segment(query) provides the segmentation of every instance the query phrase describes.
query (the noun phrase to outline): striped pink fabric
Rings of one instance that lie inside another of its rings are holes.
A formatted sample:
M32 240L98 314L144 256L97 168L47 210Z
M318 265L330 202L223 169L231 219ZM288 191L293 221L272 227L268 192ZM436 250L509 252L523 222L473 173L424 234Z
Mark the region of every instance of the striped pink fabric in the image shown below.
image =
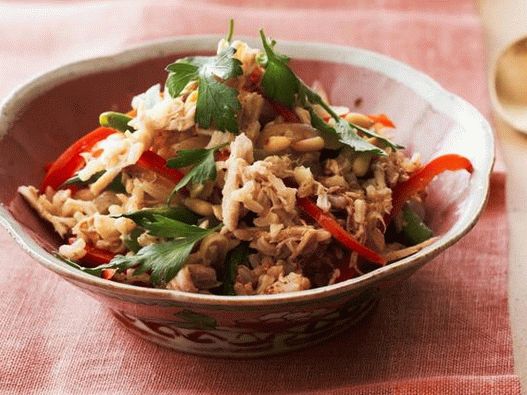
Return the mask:
M480 222L466 238L435 260L380 302L379 308L354 329L322 345L301 352L259 360L231 361L194 357L166 350L137 338L125 331L100 305L26 256L4 232L0 229L0 393L74 393L78 394L177 393L257 393L261 392L298 393L419 394L433 393L520 394L519 380L513 373L511 340L507 308L506 280L508 239L504 195L505 173L500 161L493 176L491 200ZM28 77L68 61L111 52L146 40L185 34L224 33L229 17L236 18L236 33L254 35L260 25L275 38L329 42L364 47L390 55L424 71L489 115L481 26L471 0L436 1L432 0L307 0L300 6L298 1L254 1L249 7L244 0L206 2L170 1L0 2L0 91L2 95Z

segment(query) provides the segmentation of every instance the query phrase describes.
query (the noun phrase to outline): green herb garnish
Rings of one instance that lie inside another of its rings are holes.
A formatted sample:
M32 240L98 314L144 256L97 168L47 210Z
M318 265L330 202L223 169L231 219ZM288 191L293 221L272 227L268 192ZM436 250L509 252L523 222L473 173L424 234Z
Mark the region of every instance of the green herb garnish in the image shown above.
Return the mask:
M208 129L211 125L220 130L238 133L238 112L241 108L237 90L224 83L229 80L243 74L240 61L233 57L236 51L233 47L229 46L215 56L199 56L180 59L165 68L169 73L166 85L171 96L176 98L190 81L198 81L198 99L196 105L196 122L200 127Z
M51 253L57 258L68 265L74 268L82 271L88 274L98 277L102 276L102 271L106 269L111 269L115 267L111 262L106 264L100 265L94 268L84 267L69 259L61 255L57 252Z
M132 117L122 113L110 111L100 114L99 118L99 122L101 126L108 127L115 129L119 131L124 132L128 130L132 131L136 131L131 127L127 125L132 119Z
M229 252L226 259L225 271L223 283L223 293L227 295L236 295L234 288L235 278L236 280L238 266L246 262L249 254L249 248L248 243L242 243Z
M234 20L231 18L229 21L229 29L225 39L227 43L230 43L232 39L234 31Z
M311 112L312 126L319 130L326 143L327 148L336 149L343 145L349 146L357 152L368 152L377 155L386 155L385 151L361 138L356 131L360 131L368 136L378 138L392 148L397 149L402 147L392 143L386 138L366 129L342 119L319 95L305 84L301 79L297 77L287 64L289 60L286 56L278 54L274 49L274 42L269 43L262 29L260 33L265 53L265 58L259 61L266 67L262 81L262 87L265 94L268 98L292 108L295 104L301 105ZM335 121L335 125L330 125L323 121L315 112L313 107L319 105L326 110Z
M199 218L198 216L186 208L181 206L176 206L174 207L165 207L145 209L134 212L133 213L123 214L122 217L128 218L134 221L138 226L144 227L146 223L154 222L155 218L155 215L164 217L182 222L189 225L196 224Z
M168 160L167 163L167 167L172 168L181 168L193 165L195 166L178 182L169 197L168 202L171 201L175 193L185 186L190 182L193 184L202 184L208 180L215 180L217 175L216 166L214 158L214 154L219 150L228 144L223 144L218 146L206 149L200 149L184 150L178 151L177 156Z
M91 184L97 181L105 172L105 169L94 174L88 179L84 181L79 178L78 175L73 176L68 179L62 184L57 188L59 189L63 189L69 186L83 187Z
M143 247L139 244L138 240L139 236L143 233L143 231L140 227L138 227L134 229L133 228L132 232L123 239L123 243L128 250L136 253Z
M152 284L156 286L163 286L173 279L185 263L197 242L221 228L221 224L213 228L205 229L169 218L158 214L151 214L150 220L143 215L138 216L137 224L141 226L154 236L169 238L170 240L140 248L134 256L117 255L109 263L93 268L85 268L62 257L60 258L70 265L93 275L100 276L103 269L117 269L117 271L122 272L129 268L135 268L134 275L150 272Z
M204 229L194 225L189 225L182 222L158 215L153 214L154 221L145 223L144 227L151 235L173 238L172 240L151 245L141 248L136 255L130 256L117 255L108 265L121 271L134 267L135 268L134 275L138 275L146 272L150 272L152 284L155 286L161 286L165 285L173 279L181 268L184 266L185 262L192 251L196 243L219 229L221 225L215 227L210 229Z
M276 53L273 48L274 42L270 44L265 37L263 30L259 30L266 55L265 64L265 72L262 78L261 85L266 96L271 99L289 107L293 107L299 88L300 81L287 65L289 58L283 55Z
M58 189L62 189L68 187L68 186L83 187L87 186L97 181L107 171L103 170L94 174L87 180L83 181L76 175L71 177L62 184ZM121 174L118 174L105 189L117 193L126 193L126 190L122 182L122 178Z

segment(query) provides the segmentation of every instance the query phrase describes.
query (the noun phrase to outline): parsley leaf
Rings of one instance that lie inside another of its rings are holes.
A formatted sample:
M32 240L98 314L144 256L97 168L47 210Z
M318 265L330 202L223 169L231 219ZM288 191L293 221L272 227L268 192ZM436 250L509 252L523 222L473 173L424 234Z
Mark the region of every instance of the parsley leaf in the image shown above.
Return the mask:
M228 144L223 144L207 149L203 148L199 149L184 150L178 151L177 156L168 160L167 163L167 167L172 168L180 168L192 165L194 166L179 182L175 187L170 196L168 201L170 202L174 194L190 182L194 184L202 184L208 180L215 180L217 175L214 157L214 153Z
M237 133L238 131L237 112L241 109L241 105L238 99L238 93L236 89L227 86L213 79L201 81L198 90L198 98L196 108L196 121L200 127L207 129L213 124L219 130Z
M196 238L199 240L203 234L209 232L209 230L201 228L195 225L190 225L180 221L156 214L153 214L153 221L144 221L143 226L151 235L166 238Z
M366 135L370 137L374 137L381 141L387 146L389 146L395 150L399 149L403 149L405 147L398 144L392 142L387 138L373 131L352 123L347 122L351 125L351 127L360 131Z
M225 81L229 79L244 74L241 66L242 62L232 56L237 52L234 47L229 46L221 51L217 56L207 57L196 57L193 59L201 59L198 63L200 65L199 70L200 77L203 78L208 79L215 76Z
M61 255L57 252L51 253L57 258L68 265L84 272L88 274L93 275L99 277L102 275L102 271L106 269L111 269L115 267L111 262L106 264L100 265L94 268L84 267L73 261Z
M197 75L198 68L197 66L187 63L181 60L174 63L166 67L166 70L170 72L166 82L166 86L168 90L171 97L177 97L189 82L198 78L198 73Z
M340 137L335 129L329 125L321 118L318 115L312 108L309 108L310 117L312 126L319 131L321 136L324 140L326 148L333 149L337 149L341 148L342 144L340 140Z
M290 107L294 104L296 95L299 89L299 81L297 77L287 65L289 58L283 55L275 53L272 47L268 42L264 34L263 30L259 30L266 55L265 66L265 71L261 83L264 92L267 97L273 100Z
M197 242L219 229L222 225L209 229L204 229L194 225L189 225L182 222L159 215L153 213L153 221L144 223L144 227L153 235L167 237L174 237L173 240L147 246L140 249L135 256L126 256L118 255L108 264L120 271L126 270L128 268L135 267L134 275L138 275L146 272L150 272L152 284L155 286L161 286L165 285L176 276L178 272L184 265L187 259Z
M339 136L340 142L353 148L357 152L368 152L377 155L381 156L385 156L386 152L380 148L370 143L364 139L359 136L356 132L356 130L350 123L340 117L335 124L334 129Z
M113 268L117 268L120 272L130 268L135 267L134 275L138 275L151 270L151 281L154 286L164 285L176 276L177 272L182 268L188 256L191 252L195 244L196 240L179 239L157 244L152 244L141 249L133 256L129 256L117 255L110 263Z
M84 187L93 183L97 181L105 172L105 169L94 174L87 180L83 181L76 175L69 178L64 183L60 185L58 189L62 189L69 186ZM126 190L122 182L122 177L119 173L105 189L116 193L126 193Z
M321 134L325 141L326 147L332 149L337 149L343 144L349 146L358 152L368 152L377 155L386 155L385 151L361 138L356 131L360 131L369 137L376 137L392 148L397 149L402 147L391 142L386 138L374 132L343 120L334 111L319 95L305 84L301 79L297 77L287 64L289 59L285 56L274 52L274 42L269 43L262 29L260 34L266 58L260 61L266 67L262 81L262 87L266 96L270 99L291 107L298 103L310 111L312 124ZM313 105L321 105L335 121L335 125L330 125L323 121L313 110Z
M144 227L145 223L151 222L155 220L155 215L177 220L186 224L196 224L199 218L192 212L186 208L181 206L176 206L174 207L165 207L145 209L122 215L122 217L132 219L138 226Z
M84 181L81 180L78 176L79 175L75 175L71 177L62 183L58 188L58 189L62 189L69 186L83 187L91 184L98 180L105 172L105 170L100 171L94 174L88 179Z
M318 94L301 82L301 87L300 91L305 103L309 103L318 104L326 110L336 122L337 126L335 128L338 134L342 133L342 136L349 138L351 134L356 134L355 129L370 137L374 137L382 141L386 145L396 150L404 147L394 143L385 137L375 132L350 122L348 122L341 118ZM316 122L317 126L321 122L327 125L323 120L319 118L315 112L310 107L310 111L312 122L312 126L320 130L315 124ZM381 151L376 153L379 155L384 155L385 153L377 147L366 142L369 146L363 146L362 151ZM313 115L318 119L314 120ZM356 151L361 151L361 149L356 149ZM333 129L329 124L328 126Z
M122 181L122 174L118 174L106 188L108 190L117 193L123 193L123 194L127 192L125 187Z
M65 260L70 265L93 275L100 276L103 269L117 269L120 273L129 268L135 268L134 275L150 272L152 284L157 287L165 285L176 276L177 272L182 268L196 243L221 228L222 223L211 229L205 229L192 225L158 214L152 213L145 214L146 210L142 210L142 214L132 215L132 219L137 219L137 224L145 228L152 235L174 239L165 242L149 245L138 250L136 255L130 256L117 255L109 263L93 268L85 268L71 261Z
M229 46L217 55L208 57L200 56L183 58L166 67L169 74L166 84L171 96L176 98L190 81L198 80L198 99L196 105L196 122L200 127L208 129L213 125L220 130L236 133L238 129L237 114L241 108L238 98L238 91L223 82L243 74L240 61L232 56L237 52L233 47Z
M139 236L143 233L143 230L139 227L137 227L132 230L132 232L123 239L123 243L128 250L136 253L143 247L139 244L138 240Z
M244 242L229 252L226 261L225 272L223 282L223 290L224 294L229 295L236 295L234 288L234 285L237 274L238 265L242 264L247 261L249 253L249 248L248 243Z

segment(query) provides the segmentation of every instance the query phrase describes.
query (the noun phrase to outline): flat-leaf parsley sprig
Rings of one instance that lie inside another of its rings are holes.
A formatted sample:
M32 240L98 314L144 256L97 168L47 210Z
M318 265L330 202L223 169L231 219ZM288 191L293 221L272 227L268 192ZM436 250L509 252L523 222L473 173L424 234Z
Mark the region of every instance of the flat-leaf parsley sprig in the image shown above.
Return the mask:
M343 145L351 147L357 152L366 152L378 155L386 155L385 151L360 137L356 131L360 131L369 137L376 137L388 146L397 149L401 147L391 142L383 136L342 119L319 95L305 84L288 66L289 58L276 52L274 48L275 41L269 42L262 29L260 33L265 56L258 58L265 70L261 83L264 94L270 99L278 102L289 107L299 105L307 109L311 113L312 124L321 134L325 141L328 148L336 149ZM318 104L327 111L333 120L333 124L325 123L317 114L312 107Z
M152 284L157 287L163 287L174 278L183 267L188 257L197 243L218 230L224 225L220 224L212 228L207 229L195 225L191 225L162 214L172 215L171 209L151 209L125 215L132 220L139 226L147 231L151 235L166 240L140 248L135 255L117 255L108 263L92 268L84 268L69 260L65 260L65 262L90 274L100 276L105 269L114 269L121 273L130 268L135 268L133 275L149 272Z
M151 235L166 238L171 238L172 240L149 245L140 249L135 255L131 256L117 255L110 263L120 271L133 267L135 268L134 275L138 275L146 272L150 272L150 276L153 286L164 286L173 279L182 268L197 242L198 242L221 228L222 223L211 229L204 229L195 225L189 225L179 221L161 215L153 214L153 221L142 221L142 225Z
M216 56L199 56L182 58L167 66L166 69L169 73L166 84L170 96L175 97L179 96L187 84L192 81L198 81L198 97L196 105L196 123L201 127L207 129L213 126L219 130L237 133L239 129L238 124L238 113L241 107L238 97L238 91L224 82L243 74L241 62L233 56L237 50L229 45Z

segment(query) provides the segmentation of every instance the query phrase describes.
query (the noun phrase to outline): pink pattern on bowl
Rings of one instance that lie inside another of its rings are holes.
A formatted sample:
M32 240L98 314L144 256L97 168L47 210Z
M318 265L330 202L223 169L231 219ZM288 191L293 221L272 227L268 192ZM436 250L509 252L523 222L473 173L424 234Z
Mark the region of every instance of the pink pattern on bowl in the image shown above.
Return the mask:
M39 184L43 174L43 166L54 159L69 143L96 126L98 113L110 109L127 111L132 96L165 79L164 66L178 56L211 51L218 37L187 37L147 45L113 56L89 60L66 66L36 78L10 95L1 107L0 140L0 221L26 252L46 267L76 285L111 309L118 320L134 333L165 346L192 353L215 356L252 357L288 351L317 343L345 329L359 320L373 308L382 288L397 284L458 240L474 226L487 198L494 149L492 132L487 122L472 106L444 90L428 77L405 65L381 55L358 49L328 45L280 42L280 49L294 58L293 67L308 83L318 80L326 87L334 103L369 113L383 112L388 114L398 126L393 137L411 153L420 152L424 162L443 153L451 152L468 156L476 169L470 178L461 172L441 175L431 185L427 202L428 221L440 239L417 254L358 278L330 286L290 294L237 297L191 294L166 290L140 288L98 279L65 265L48 253L57 247L59 240L15 192L20 184Z

